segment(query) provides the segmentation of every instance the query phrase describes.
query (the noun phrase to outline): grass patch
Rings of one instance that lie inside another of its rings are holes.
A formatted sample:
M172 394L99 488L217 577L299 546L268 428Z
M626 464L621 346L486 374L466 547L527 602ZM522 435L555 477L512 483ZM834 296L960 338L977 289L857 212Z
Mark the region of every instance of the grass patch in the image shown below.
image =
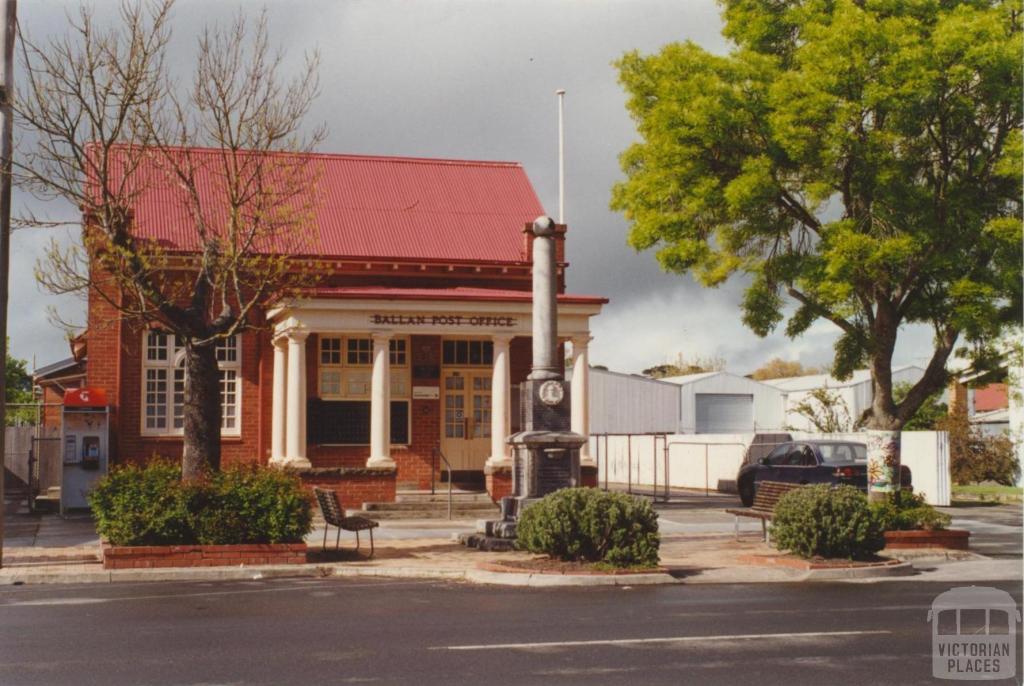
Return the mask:
M1021 500L1024 495L1024 489L1017 486L1007 486L996 484L971 484L967 485L953 485L952 492L954 498L968 498L982 500Z

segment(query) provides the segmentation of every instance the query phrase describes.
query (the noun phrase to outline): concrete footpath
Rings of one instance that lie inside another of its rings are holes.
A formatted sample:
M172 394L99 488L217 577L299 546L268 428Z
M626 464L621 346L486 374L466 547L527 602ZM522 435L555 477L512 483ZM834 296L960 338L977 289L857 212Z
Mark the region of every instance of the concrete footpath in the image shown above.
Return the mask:
M481 568L489 563L532 559L528 552L492 553L466 549L452 540L455 535L475 529L474 520L386 520L376 532L376 555L368 560L368 540L358 555L353 551L354 535L342 532L342 551L333 552L334 529L328 534L328 552L320 552L324 529L318 528L309 534L310 562L302 565L103 570L99 541L89 517L11 515L7 518L0 584L93 583L183 580L237 580L300 576L321 578L359 576L463 580L480 583L526 586L578 585L634 585L658 583L763 583L824 580L883 581L889 577L941 581L1021 580L1020 512L1011 508L997 511L990 508L953 509L954 525L972 529L972 547L987 554L917 551L908 557L909 564L895 570L799 570L770 563L783 554L762 542L758 521L741 522L739 541L733 536L734 518L722 511L735 503L728 496L691 497L658 506L662 536L661 561L664 573L609 576L538 574L509 574Z

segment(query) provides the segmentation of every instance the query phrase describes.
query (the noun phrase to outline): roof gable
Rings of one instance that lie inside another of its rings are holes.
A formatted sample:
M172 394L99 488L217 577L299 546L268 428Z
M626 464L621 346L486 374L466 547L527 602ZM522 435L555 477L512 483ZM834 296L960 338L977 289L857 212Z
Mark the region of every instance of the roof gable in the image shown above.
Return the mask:
M523 226L545 213L522 167L517 163L349 155L311 154L300 157L283 153L264 153L269 159L280 158L283 165L299 160L316 180L308 195L312 227L301 248L287 251L337 258L385 258L403 260L491 262L526 262ZM195 251L199 245L185 193L155 151L133 172L141 180L133 204L133 231L138 237L155 241L168 251ZM224 187L220 150L189 148L176 151L190 157L197 169L196 182L207 219L214 225L225 212L217 197Z
M842 381L827 374L821 374L793 377L788 377L764 380L762 383L770 385L785 391L802 391L823 388L843 388L853 386L871 381L871 373L869 369L858 369L853 372L850 378ZM904 365L891 368L894 374L915 368L921 372L925 371L916 365Z

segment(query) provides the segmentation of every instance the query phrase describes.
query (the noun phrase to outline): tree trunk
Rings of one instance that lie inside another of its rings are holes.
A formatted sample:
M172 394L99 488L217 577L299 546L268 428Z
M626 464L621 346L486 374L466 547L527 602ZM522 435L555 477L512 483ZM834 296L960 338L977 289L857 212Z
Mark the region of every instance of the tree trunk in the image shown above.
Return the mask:
M906 421L899 416L893 397L892 362L898 327L897 319L889 302L878 302L874 327L875 348L871 360L872 394L872 406L865 425L867 436L867 479L868 499L873 502L884 500L901 490L901 428Z
M867 434L867 476L868 500L873 502L884 500L901 490L901 430L888 430L868 429Z
M216 355L216 348L213 344L197 347L188 342L185 349L185 362L186 378L184 400L184 447L182 465L183 478L188 479L196 478L205 472L219 470L221 458L221 406L220 377Z

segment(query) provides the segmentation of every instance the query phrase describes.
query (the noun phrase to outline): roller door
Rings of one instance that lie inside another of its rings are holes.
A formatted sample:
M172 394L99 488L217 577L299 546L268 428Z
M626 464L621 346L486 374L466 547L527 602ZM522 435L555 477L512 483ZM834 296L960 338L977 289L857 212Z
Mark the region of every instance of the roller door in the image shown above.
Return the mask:
M696 395L696 433L739 433L750 432L754 430L753 412L753 395L737 394L697 394Z

